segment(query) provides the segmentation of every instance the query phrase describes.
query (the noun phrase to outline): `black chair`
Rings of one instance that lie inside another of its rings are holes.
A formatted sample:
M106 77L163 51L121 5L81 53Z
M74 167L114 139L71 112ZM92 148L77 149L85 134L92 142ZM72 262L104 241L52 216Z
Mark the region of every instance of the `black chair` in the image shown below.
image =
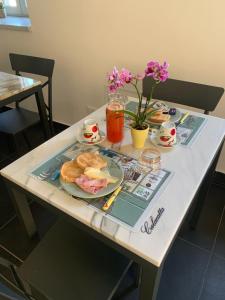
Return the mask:
M61 220L54 225L24 262L17 268L6 260L0 259L0 264L4 265L11 271L12 279L10 283L13 290L20 293L25 299L45 300L49 299L53 300L74 299L85 300L96 299L101 300L112 299L120 284L132 263L129 259L78 229L70 223ZM1 277L4 283L9 285L9 281L4 280L4 276Z
M42 85L42 89L43 88L48 85L48 102L46 105L46 109L48 113L48 119L52 134L54 133L52 113L52 78L54 66L54 60L50 59L36 57L11 53L9 55L12 68L15 71L16 75L21 76L21 72L23 72L42 76L47 77L47 81ZM30 150L31 146L29 140L26 134L26 130L32 126L40 122L39 114L26 109L20 107L19 103L27 98L25 98L15 103L17 104L15 109L8 110L0 114L0 132L10 135L14 140L14 148L16 148L16 137L18 134L22 134Z
M153 98L155 99L167 101L192 107L204 110L204 113L207 114L210 112L214 111L222 96L224 92L223 88L185 81L178 80L174 79L168 79L164 83L160 83L155 89L153 93ZM146 76L143 80L143 96L146 97L150 95L151 89L153 82L152 78Z
M220 87L212 86L190 82L173 79L169 79L163 83L160 83L156 88L153 93L153 98L192 107L203 110L205 114L214 111L222 96L224 92L224 88ZM202 183L206 188L197 193L196 197L196 206L191 216L190 221L190 228L195 229L209 188L212 182L214 171L216 164L209 173ZM143 96L147 97L150 95L151 89L153 82L152 78L146 76L143 80ZM217 158L219 158L219 153Z

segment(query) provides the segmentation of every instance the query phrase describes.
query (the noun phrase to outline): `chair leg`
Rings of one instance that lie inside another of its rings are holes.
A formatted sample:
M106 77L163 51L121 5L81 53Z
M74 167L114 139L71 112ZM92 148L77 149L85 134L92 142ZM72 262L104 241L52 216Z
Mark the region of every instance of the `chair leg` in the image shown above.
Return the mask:
M140 265L136 265L136 269L135 280L134 284L135 288L138 288L140 284L141 278L141 274L142 270Z
M10 135L7 135L7 141L8 149L10 153L16 152L15 145L14 136Z
M17 139L16 135L8 135L9 138L7 139L9 151L12 153L16 153L17 158L18 157L20 153L17 141Z
M139 287L141 279L141 273L142 269L141 266L135 263L134 262L131 268L133 274L132 278L134 275L134 280L131 284L118 294L114 296L113 296L112 300L121 300L125 298L125 296L129 294L133 291Z
M29 150L33 149L32 148L31 144L30 143L29 139L26 132L24 131L23 130L22 134L25 141Z
M55 132L54 125L52 119L49 119L49 123L51 132L51 135L54 136Z

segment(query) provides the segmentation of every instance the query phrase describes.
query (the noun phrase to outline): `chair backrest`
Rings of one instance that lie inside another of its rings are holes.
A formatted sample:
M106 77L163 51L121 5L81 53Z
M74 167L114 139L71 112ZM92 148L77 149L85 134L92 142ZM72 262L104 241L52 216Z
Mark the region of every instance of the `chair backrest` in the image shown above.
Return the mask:
M48 80L41 86L43 87L47 85L48 85L48 103L47 107L49 116L49 120L52 121L52 78L54 67L55 61L51 59L37 57L31 56L12 53L10 53L9 56L12 69L15 71L16 75L21 75L21 72L27 73L44 76L48 78Z
M220 87L212 86L190 82L173 79L168 79L164 83L160 83L155 89L153 93L153 99L163 100L184 105L193 107L204 110L204 113L207 114L215 109L224 92L224 88ZM143 96L146 97L150 95L151 89L153 82L152 78L146 76L143 80Z
M9 54L9 55L12 68L19 76L20 71L21 72L29 73L44 76L50 78L52 78L54 67L54 65L55 61L51 59L37 57L31 56L12 53Z

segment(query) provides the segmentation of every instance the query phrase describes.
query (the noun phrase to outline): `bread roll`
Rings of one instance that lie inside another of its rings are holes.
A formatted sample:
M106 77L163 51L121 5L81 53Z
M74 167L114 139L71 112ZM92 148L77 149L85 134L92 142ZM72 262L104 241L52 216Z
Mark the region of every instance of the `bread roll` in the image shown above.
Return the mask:
M87 168L88 167L96 168L97 169L101 169L107 166L107 161L102 158L102 156L97 153L89 152L85 152L80 154L76 157L76 161L79 167L83 169Z
M83 174L83 169L82 169L78 166L77 162L72 160L64 163L61 168L61 177L64 181L69 182L74 182L76 178Z

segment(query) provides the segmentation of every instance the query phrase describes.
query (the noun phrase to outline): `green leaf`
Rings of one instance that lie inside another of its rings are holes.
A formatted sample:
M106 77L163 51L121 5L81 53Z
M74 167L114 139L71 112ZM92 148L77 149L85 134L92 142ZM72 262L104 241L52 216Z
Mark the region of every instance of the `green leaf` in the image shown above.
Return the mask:
M135 120L137 119L137 115L136 114L132 112L127 110L123 110L124 114L126 114L130 116Z
M156 114L154 113L158 111L158 109L156 109L151 111L147 113L146 114L146 118L148 118L150 116Z

